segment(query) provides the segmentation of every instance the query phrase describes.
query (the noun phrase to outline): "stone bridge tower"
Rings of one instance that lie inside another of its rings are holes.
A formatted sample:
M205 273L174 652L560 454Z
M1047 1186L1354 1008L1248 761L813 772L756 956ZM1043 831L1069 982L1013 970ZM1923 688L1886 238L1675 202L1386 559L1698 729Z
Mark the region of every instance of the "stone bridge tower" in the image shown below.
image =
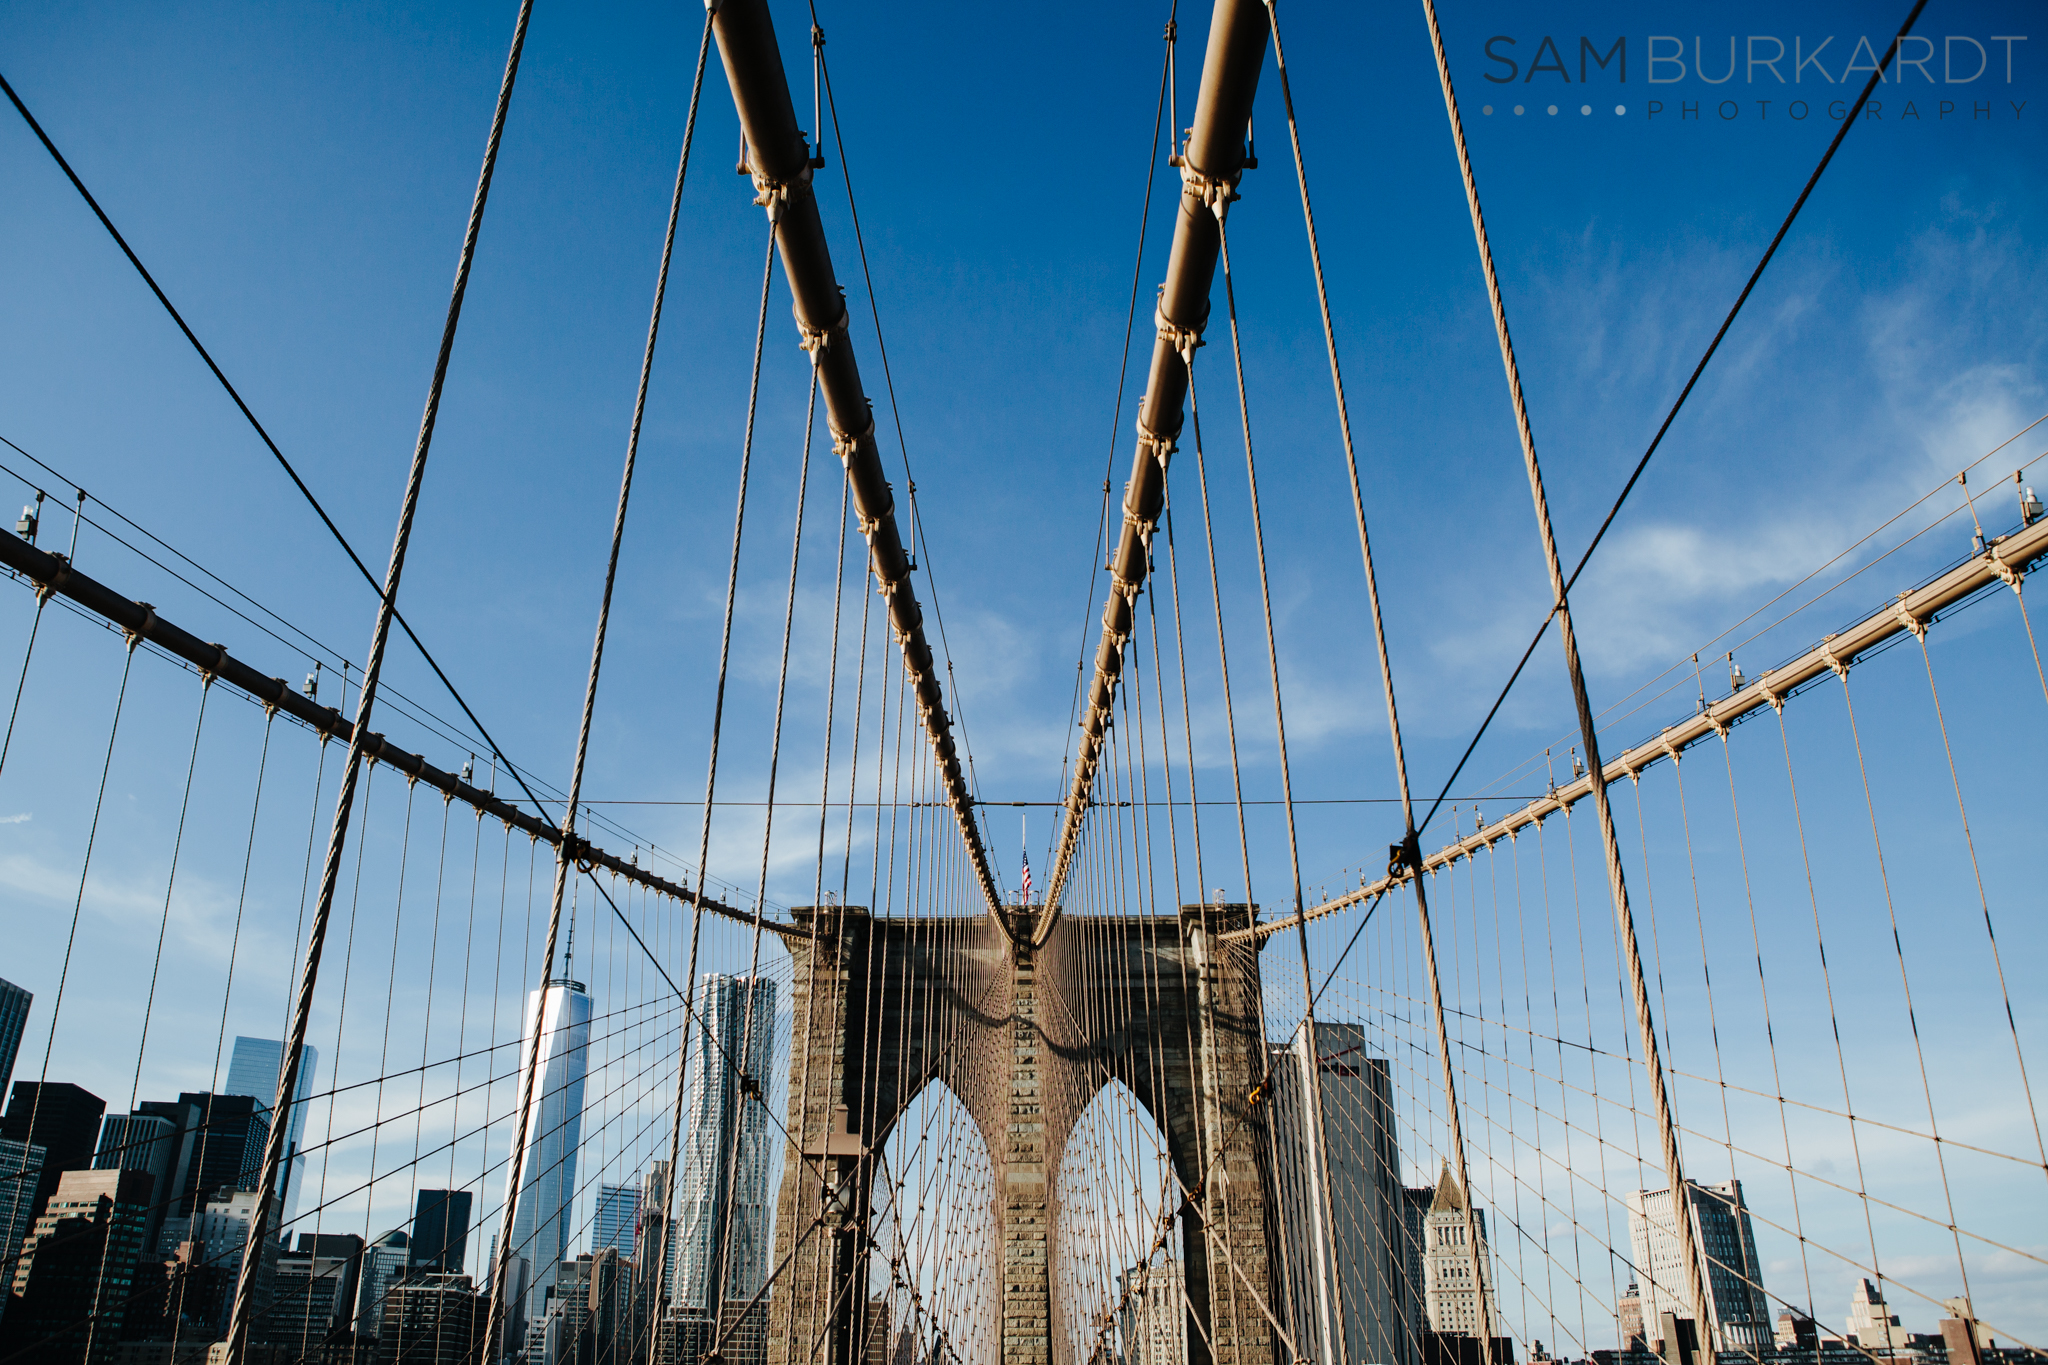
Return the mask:
M1218 945L1216 935L1250 920L1246 905L1189 906L1173 917L1061 918L1044 946L1016 947L992 918L876 919L861 907L819 905L793 912L814 937L790 943L794 956L788 1122L804 1153L789 1152L777 1211L773 1265L785 1264L768 1315L768 1365L864 1365L867 1334L871 1199L879 1155L898 1116L924 1085L940 1081L962 1100L986 1144L995 1174L993 1224L1000 1239L1001 1365L1089 1365L1065 1359L1069 1330L1057 1295L1058 1162L1083 1107L1113 1079L1138 1095L1163 1133L1185 1203L1181 1255L1190 1307L1189 1365L1273 1365L1276 1342L1259 1302L1268 1292L1267 1202L1260 1167L1263 1131L1247 1099L1266 1067L1256 944ZM1026 943L1036 911L1019 913L1012 927Z

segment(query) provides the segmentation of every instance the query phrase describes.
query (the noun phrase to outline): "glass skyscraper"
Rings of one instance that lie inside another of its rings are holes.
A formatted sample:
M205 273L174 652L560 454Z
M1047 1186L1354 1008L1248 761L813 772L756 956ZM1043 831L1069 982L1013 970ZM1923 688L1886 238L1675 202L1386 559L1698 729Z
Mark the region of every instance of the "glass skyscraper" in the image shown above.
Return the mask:
M733 1064L743 1058L748 1075L763 1084L774 1056L776 984L765 978L705 973L700 1013L716 1040L702 1027L693 1029L687 1061L690 1086L689 1124L677 1194L678 1246L674 1300L680 1307L717 1312L715 1300L748 1299L760 1288L766 1272L772 1212L768 1205L771 1161L776 1151L771 1144L769 1116L761 1101L745 1099Z
M525 1259L531 1266L524 1312L528 1318L541 1316L562 1261L568 1257L592 1003L580 982L556 979L542 992L530 992L522 1044L520 1094L525 1095L532 1042L539 1030L538 1072L532 1092L510 1254Z
M32 993L10 982L0 979L0 1093L4 1093L10 1083L33 998Z
M251 1096L258 1100L267 1126L270 1110L276 1098L283 1057L283 1041L237 1036L222 1094ZM307 1110L306 1100L311 1092L319 1051L310 1044L304 1046L285 1150L286 1159L280 1171L279 1189L283 1210L279 1235L287 1239L306 1165L301 1146Z
M607 1248L615 1250L623 1259L635 1256L635 1234L640 1206L641 1189L637 1182L625 1185L600 1184L594 1211L590 1247L592 1254Z

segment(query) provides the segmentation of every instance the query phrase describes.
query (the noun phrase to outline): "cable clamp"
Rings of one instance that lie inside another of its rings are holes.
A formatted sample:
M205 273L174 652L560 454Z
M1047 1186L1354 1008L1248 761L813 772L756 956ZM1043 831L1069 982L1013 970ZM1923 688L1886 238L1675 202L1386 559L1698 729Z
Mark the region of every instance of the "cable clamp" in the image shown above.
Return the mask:
M47 603L50 597L57 593L68 579L71 572L70 564L66 556L53 552L48 556L53 562L53 569L47 582L39 583L36 588L36 593L39 603Z
M1202 314L1193 327L1180 325L1164 313L1163 302L1155 306L1155 324L1157 337L1170 345L1191 368L1193 351L1203 345L1202 335L1209 313L1208 305L1205 299Z
M1832 634L1823 637L1821 651L1823 660L1827 665L1839 678L1846 679L1850 661L1840 658L1834 651L1831 643L1837 636Z
M145 601L137 603L143 610L143 619L136 629L124 632L127 639L127 647L131 653L146 637L157 621L153 606Z
M1998 577L2017 593L2021 593L2024 570L2016 568L1999 556L1995 547L1987 548L1986 555Z
M283 697L291 690L282 678L274 677L270 680L277 685L278 692L275 699L264 700L263 707L267 719L274 717L281 704Z
M1210 209L1221 223L1229 203L1239 198L1235 188L1240 172L1226 178L1211 175L1195 166L1184 152L1182 156L1180 168L1184 186L1184 194L1195 198Z
M749 166L748 169L757 192L753 202L766 210L771 227L778 226L789 199L791 187L808 188L812 175L807 153L798 174L788 180L776 180Z
M1771 671L1767 670L1757 678L1757 683L1762 694L1771 705L1775 711L1781 714L1785 701L1789 695L1789 689L1782 691L1774 689L1769 682Z
M1901 593L1894 606L1894 611L1901 622L1916 638L1924 640L1929 622L1914 614L1908 605L1908 594Z
M814 328L806 324L801 315L795 315L800 336L799 346L809 354L814 365L818 363L821 353L836 337L844 335L848 331L849 321L842 290L840 314L822 328Z
M1139 429L1139 448L1141 452L1148 454L1155 460L1163 474L1169 469L1171 459L1178 449L1175 435L1156 435L1145 430L1141 425Z
M840 459L843 465L850 465L851 460L861 441L870 438L876 428L871 410L865 428L856 432L842 432L836 429L832 429L832 442L834 454ZM871 524L863 517L864 526Z
M218 655L213 666L201 666L200 669L203 685L209 688L231 657L224 644L217 642L208 642Z

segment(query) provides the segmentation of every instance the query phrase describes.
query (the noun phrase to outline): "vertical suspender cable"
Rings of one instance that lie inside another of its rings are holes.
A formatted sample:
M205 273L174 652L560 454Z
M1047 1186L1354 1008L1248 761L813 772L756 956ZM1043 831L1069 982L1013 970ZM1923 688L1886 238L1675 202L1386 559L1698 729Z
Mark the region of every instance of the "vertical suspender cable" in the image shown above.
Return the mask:
M1306 176L1297 118L1273 0L1265 0L1292 149L1355 516L1404 822L1401 862L1419 869L1419 846L1382 611L1326 283ZM1442 999L1425 879L1418 875L1411 877L1430 985L1430 994L1453 1153L1464 1198L1465 1231L1477 1301L1477 1320L1482 1343L1492 1339L1489 1286L1481 1256L1467 1151Z
M1239 329L1226 223L1228 199L1219 198L1211 204L1216 216L1232 352L1245 446L1249 496L1274 705L1278 756L1290 861L1291 883L1304 992L1303 1026L1309 1069L1305 1083L1313 1118L1310 1133L1327 1171L1329 1148L1323 1101L1322 1062L1314 1012L1315 986L1309 955L1296 826L1278 660ZM1344 1291L1342 1273L1330 1276L1335 1326L1334 1348L1342 1360L1351 1358L1345 1340ZM1321 1218L1325 1227L1335 1229L1335 1212L1327 1177L1318 1181ZM1295 127L1289 101L1289 124ZM1486 1340L1482 1313L1482 1340Z
M578 853L576 821L612 600L651 373L664 303L709 38L708 17L698 58L696 78L677 170L637 387L579 727L557 853L546 946L543 953L532 1035L528 1045L498 1238L499 1255L492 1268L485 1360L498 1358L490 1348L501 1333L507 1307L504 1301L507 1268L514 1253L514 1228L546 1016L546 1007L567 880ZM692 906L693 915L701 915L701 899Z
M532 9L532 0L522 0L466 229L456 275L375 622L327 850L273 1112L276 1116L266 1142L257 1190L275 1190L290 1124L289 1108L296 1094L303 1048L350 815L361 768L361 747L367 735L395 609L396 599L461 310ZM227 1338L226 1365L244 1365L262 1249L272 1232L271 1199L259 1198L249 1223L247 1248L240 1268Z
M1588 768L1612 902L1630 981L1654 1116L1660 1138L1673 1224L1697 1332L1709 1337L1708 1301L1643 965L1627 891L1597 739L1597 730L1587 695L1562 570L1506 316L1433 0L1423 0L1428 26L1517 425ZM1716 1344L1701 1339L1700 1348L1711 1353ZM1485 1287L1480 1287L1481 1312L1485 1312ZM1469 1210L1472 1195L1468 1185L1465 1198Z
M669 1146L669 1166L673 1180L679 1181L683 1112L687 1096L687 1062L692 1024L704 1029L707 1042L706 1066L709 1046L721 1046L709 1020L696 1019L697 969L701 945L701 895L708 876L710 829L722 732L722 721L742 538L768 306L775 255L775 239L780 199L768 205L770 229L765 257L735 513L735 522L724 610L701 825L697 883L699 911L692 918L684 986L684 1016L677 1068L677 1086ZM660 1314L666 1316L672 1284L665 1277L658 1298ZM662 1265L666 1267L668 1247L674 1237L673 1219L665 1221ZM657 1360L660 1334L658 1327L649 1346L650 1365ZM762 910L757 902L756 923Z

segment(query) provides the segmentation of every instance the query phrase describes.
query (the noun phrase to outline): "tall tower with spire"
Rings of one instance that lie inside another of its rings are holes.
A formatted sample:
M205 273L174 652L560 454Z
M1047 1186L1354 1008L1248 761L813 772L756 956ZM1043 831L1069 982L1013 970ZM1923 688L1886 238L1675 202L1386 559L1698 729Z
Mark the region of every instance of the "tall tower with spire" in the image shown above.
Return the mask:
M529 993L522 1053L521 1095L526 1093L526 1063L537 1028L540 1038L510 1254L524 1259L530 1267L523 1315L530 1318L543 1314L560 1265L567 1256L571 1234L592 1001L582 983L565 976L551 979L544 990ZM571 960L565 956L564 970L569 972Z

